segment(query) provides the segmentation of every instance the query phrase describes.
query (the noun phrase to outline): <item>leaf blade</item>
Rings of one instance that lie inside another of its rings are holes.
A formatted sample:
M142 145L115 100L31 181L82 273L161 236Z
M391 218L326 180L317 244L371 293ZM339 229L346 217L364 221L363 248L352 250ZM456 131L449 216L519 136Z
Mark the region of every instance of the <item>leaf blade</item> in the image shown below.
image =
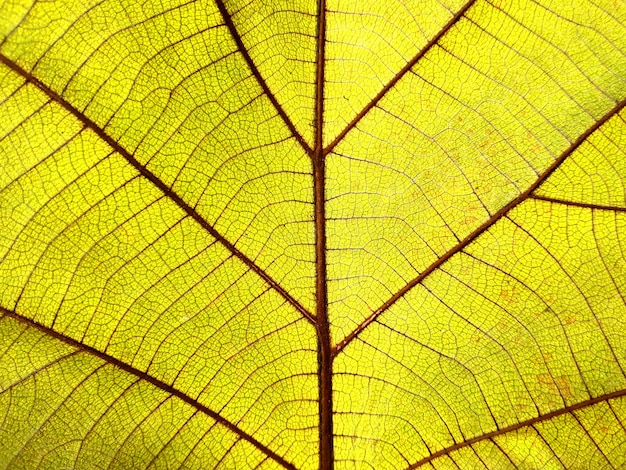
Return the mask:
M114 0L68 4L59 1L4 5L0 29L0 162L0 305L24 321L41 325L50 341L58 334L109 363L84 375L57 404L59 412L44 410L47 399L4 401L3 411L32 409L41 429L12 441L10 455L22 444L13 466L55 466L98 460L98 445L109 447L109 468L240 467L338 468L368 467L499 468L534 465L573 466L579 454L591 466L619 466L624 427L615 409L625 385L622 321L625 304L623 146L626 73L623 6L609 1L562 3L480 1L436 6L432 23L407 0L378 5L340 1L286 4L192 1L135 4ZM97 390L92 377L116 363L213 411L241 432L218 451L211 446L213 426L191 409L178 421L176 400L150 392L143 382L122 387L89 430L59 441L59 423L83 416L77 396ZM19 326L11 326L0 366L29 382L62 369L42 390L67 385L58 377L78 370L79 352L39 368L46 352L24 351ZM574 449L561 430L568 429L582 445ZM368 34L360 34L347 19L361 21ZM400 33L388 41L386 30Z

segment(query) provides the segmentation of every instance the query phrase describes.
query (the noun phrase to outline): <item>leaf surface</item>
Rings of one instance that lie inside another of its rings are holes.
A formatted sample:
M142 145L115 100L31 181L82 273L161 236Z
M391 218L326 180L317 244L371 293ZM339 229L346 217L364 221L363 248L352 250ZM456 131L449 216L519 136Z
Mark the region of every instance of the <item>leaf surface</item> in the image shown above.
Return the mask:
M623 335L626 310L626 6L623 2L453 1L193 1L153 2L56 0L52 2L4 2L0 11L0 468L287 468L291 469L398 468L620 468L626 464L626 339Z

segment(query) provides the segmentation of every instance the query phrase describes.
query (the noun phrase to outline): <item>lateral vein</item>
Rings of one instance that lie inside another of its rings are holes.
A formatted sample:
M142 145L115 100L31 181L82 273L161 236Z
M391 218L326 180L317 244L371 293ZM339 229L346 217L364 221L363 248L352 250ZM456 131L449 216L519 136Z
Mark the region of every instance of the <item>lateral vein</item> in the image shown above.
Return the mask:
M532 193L594 132L611 118L619 113L626 105L626 98L618 103L580 135L525 191L502 208L460 242L435 261L416 277L410 281L380 307L369 315L363 322L334 347L333 353L335 356L340 352L366 328L415 286L422 283L429 275L456 254L461 251L492 226L505 215L521 203L533 197Z
M50 88L32 74L4 55L0 53L0 62L2 63L34 85L75 117L87 128L91 130L112 148L122 156L144 177L160 190L167 197L171 200L206 231L226 248L230 252L264 280L268 285L278 293L306 319L311 323L315 323L315 317L299 302L292 296L275 280L252 260L244 254L222 235L202 216L179 195L142 164L128 151L118 143L93 121Z
M72 338L36 322L13 311L0 307L0 313L3 315L37 330L83 352L87 353L140 379L145 381L192 406L227 428L238 436L252 445L283 467L290 470L296 470L294 465L290 463L253 437L219 414L185 393L166 383L110 355L90 346L84 344Z
M231 16L222 0L216 0L216 4L231 35L250 70L268 98L294 137L309 156L312 156L314 152L304 138L296 128L292 120L290 119L285 110L279 102L256 66L243 42L243 41L234 24Z
M401 79L433 46L437 44L442 37L459 21L474 4L477 0L469 0L444 26L402 69L398 72L394 76L379 92L352 120L323 151L324 155L330 153L338 144L358 123L384 96Z
M552 419L565 414L573 413L578 410L614 399L626 396L626 389L622 389L608 394L603 395L542 415L520 422L516 424L487 433L464 441L445 448L409 466L407 470L413 470L434 460L455 451L482 441L492 439L498 436L526 427L531 427L538 423Z

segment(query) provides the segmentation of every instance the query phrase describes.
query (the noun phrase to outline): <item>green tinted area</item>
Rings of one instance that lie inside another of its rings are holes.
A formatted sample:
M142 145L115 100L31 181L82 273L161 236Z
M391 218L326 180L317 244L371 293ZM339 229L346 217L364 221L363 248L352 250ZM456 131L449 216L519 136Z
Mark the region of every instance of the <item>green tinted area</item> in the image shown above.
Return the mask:
M257 468L265 459L264 455L247 442L241 440L226 428L182 401L96 358L48 337L40 332L3 316L0 320L0 348L3 358L0 404L3 422L12 426L0 428L1 437L0 458L3 468L64 468L91 469L95 463L113 469L143 468L164 469L180 466L192 469ZM263 468L278 468L266 464Z
M68 337L95 348L178 389L233 422L265 444L272 442L286 454L295 441L302 443L293 459L303 464L316 453L316 360L313 330L308 322L258 276L138 172L122 157L55 102L48 102L33 85L25 84L5 69L3 112L19 121L6 124L7 137L0 143L7 183L0 195L5 221L0 229L0 281L3 286L0 303ZM284 416L293 416L289 430L284 428Z
M597 213L589 209L531 200L519 206L470 246L458 254L399 301L353 342L335 362L337 401L336 427L345 437L337 442L345 459L352 454L352 439L360 443L362 460L373 462L374 468L393 468L399 461L416 462L435 452L476 436L509 426L625 388L626 347L622 333L626 325L624 261L626 214L606 211ZM557 437L572 445L567 432ZM369 441L377 442L375 454Z
M317 43L316 39L317 27L317 6L315 1L303 0L265 1L229 0L224 2L228 9L232 13L232 20L244 46L266 84L279 103L306 141L313 147L314 132L315 82Z
M213 2L180 2L171 4L106 1L81 6L58 3L36 3L1 47L2 53L12 57L102 129L245 254L312 309L314 277L312 185L309 159L294 139L254 77Z
M531 468L553 469L574 468L619 468L625 464L626 451L620 428L626 417L626 401L621 398L596 404L584 409L565 414L537 424L506 433L489 440L482 441L429 462L426 468L441 470L448 469L469 468L483 469L490 468L506 469Z
M533 193L538 196L570 202L612 207L626 208L626 113L622 112L610 120L586 140L572 156L562 163L550 178Z
M606 67L592 54L582 54L592 41L601 50L612 50L618 44L626 51L626 29L623 23L590 5L587 13L575 22L533 2L499 9L479 1L384 97L327 157L328 178L329 294L334 341L338 342L391 296L526 189L586 130L625 94L624 81L619 88L607 76ZM548 34L555 28L561 32L560 37ZM626 75L623 62L619 73Z
M334 0L326 2L327 13L325 86L324 145L330 144L344 128L379 92L393 80L396 76L444 26L462 6L462 0L411 0L407 1L397 0L378 2L351 0Z

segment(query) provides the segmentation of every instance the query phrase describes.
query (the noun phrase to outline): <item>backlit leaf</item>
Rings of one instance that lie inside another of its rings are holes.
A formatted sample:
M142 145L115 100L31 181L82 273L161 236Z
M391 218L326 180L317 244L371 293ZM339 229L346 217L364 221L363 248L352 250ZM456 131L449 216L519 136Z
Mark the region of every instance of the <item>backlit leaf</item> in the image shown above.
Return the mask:
M626 465L626 5L623 1L390 0L386 1L68 0L5 0L0 6L0 469L207 469L620 468Z

